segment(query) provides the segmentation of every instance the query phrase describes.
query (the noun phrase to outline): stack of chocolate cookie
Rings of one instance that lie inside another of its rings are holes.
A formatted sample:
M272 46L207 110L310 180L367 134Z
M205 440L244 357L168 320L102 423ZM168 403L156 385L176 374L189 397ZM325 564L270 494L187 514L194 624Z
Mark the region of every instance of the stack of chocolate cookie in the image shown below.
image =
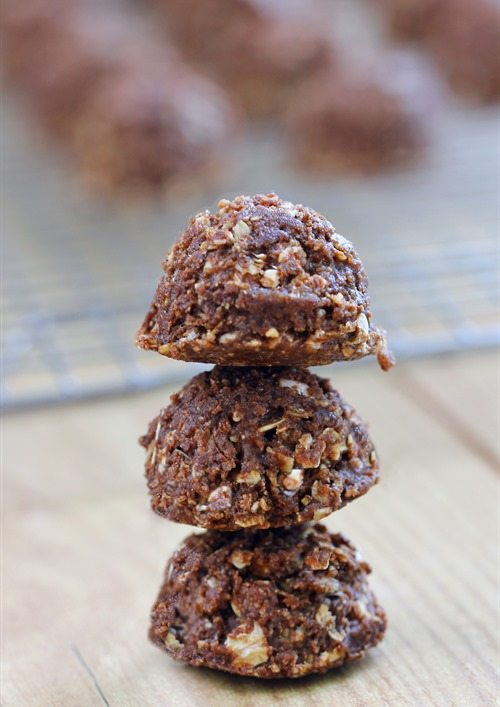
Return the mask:
M378 480L377 456L364 423L327 381L300 367L376 355L384 370L393 364L382 331L372 326L365 271L353 247L319 213L270 194L221 201L214 213L204 212L194 216L164 262L164 273L138 337L138 346L178 359L216 363L214 368L193 378L152 421L140 443L147 449L146 472L153 510L168 519L208 529L205 533L190 536L169 561L162 586L152 612L151 639L174 657L194 665L265 678L294 677L325 671L361 656L383 638L386 617L366 582L370 569L345 536L330 533L319 521L369 490Z

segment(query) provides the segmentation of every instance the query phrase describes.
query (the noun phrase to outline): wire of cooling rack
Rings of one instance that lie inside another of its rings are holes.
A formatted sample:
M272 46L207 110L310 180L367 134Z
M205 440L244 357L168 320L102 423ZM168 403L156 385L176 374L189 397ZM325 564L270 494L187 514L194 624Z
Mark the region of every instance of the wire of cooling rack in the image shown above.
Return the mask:
M145 389L191 375L200 366L181 364L133 349L133 335L147 308L160 271L159 263L189 214L214 203L217 194L204 194L164 206L117 212L86 199L57 152L32 145L14 107L5 111L2 131L4 147L2 190L3 242L2 291L2 405L5 410ZM308 180L289 170L279 138L269 131L250 136L236 147L235 170L230 179L230 194L271 191L317 208L356 244L369 273L374 316L389 332L391 345L398 358L498 345L499 259L498 218L499 192L498 111L451 111L445 118L429 162L412 172L362 180Z

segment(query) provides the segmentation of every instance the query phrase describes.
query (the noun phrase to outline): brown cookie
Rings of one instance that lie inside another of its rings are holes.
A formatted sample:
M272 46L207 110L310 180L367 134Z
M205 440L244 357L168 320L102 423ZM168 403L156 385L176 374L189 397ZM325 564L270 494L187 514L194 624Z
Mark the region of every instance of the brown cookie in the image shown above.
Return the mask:
M25 0L21 3L17 0L4 0L0 7L0 26L2 34L2 41L1 52L4 72L14 85L20 83L30 85L37 80L41 70L46 67L45 54L45 48L58 37L59 27L72 20L79 7L84 1L74 0L70 3L66 0Z
M329 71L320 74L306 85L289 105L287 115L288 138L295 159L301 167L314 170L362 173L370 173L412 165L422 157L427 143L423 120L410 101L393 89L388 81L381 80L373 72Z
M196 74L180 62L175 61L161 66L143 66L140 62L126 70L105 79L95 88L76 122L74 146L81 169L93 187L114 193L160 191L195 179L204 183L212 180L220 162L220 147L231 142L236 123L235 115L223 91L210 81Z
M274 194L221 200L214 214L206 211L194 216L173 247L163 265L164 271L149 311L137 337L137 345L177 359L235 365L315 365L360 358L375 353L382 368L387 369L394 363L386 347L385 332L372 326L366 275L360 259L350 242L338 234L330 222L312 209L285 201Z
M147 450L146 473L153 510L168 519L201 527L229 531L248 527L267 528L320 519L367 492L378 480L377 458L365 424L327 381L302 369L284 368L252 368L216 367L211 371L196 376L178 393L172 396L172 401L150 425L148 432L140 441Z
M425 42L450 86L454 91L474 103L488 103L497 102L500 98L500 12L497 4L488 0L444 0L442 14L435 23L431 23L425 37Z
M500 34L500 15L497 3L486 0L394 0L379 0L382 8L386 14L391 31L398 38L415 40L421 43L431 54L453 90L474 102L486 103L498 101L500 97L500 65L499 56Z
M152 611L150 639L173 657L197 667L204 667L263 678L296 677L325 671L364 656L367 649L377 644L383 637L386 626L385 614L368 586L367 577L371 569L346 538L339 534L330 534L324 526L317 524L299 526L270 531L242 531L233 535L212 531L188 537L167 565L164 582Z
M426 33L429 26L435 22L441 12L446 0L377 0L388 21L390 32L395 38L405 40L421 40Z
M211 182L219 167L221 147L227 148L237 122L235 111L223 90L188 67L147 17L112 6L80 0L27 0L24 4L8 0L1 16L4 33L7 74L25 89L36 114L50 131L69 145L90 185L100 194L107 192L122 194L160 192L176 187Z
M70 14L59 13L52 21L51 32L45 39L40 38L38 50L44 60L34 63L28 81L36 102L37 110L46 126L57 135L65 135L72 132L75 122L102 80L120 76L136 68L145 74L162 66L168 67L178 59L173 51L148 32L147 27L125 14L112 11L108 8L78 7Z
M258 117L279 114L290 95L295 91L299 82L334 60L334 51L330 37L321 21L320 6L313 13L307 0L214 0L152 0L166 15L169 33L195 65L209 74L226 88L247 114Z

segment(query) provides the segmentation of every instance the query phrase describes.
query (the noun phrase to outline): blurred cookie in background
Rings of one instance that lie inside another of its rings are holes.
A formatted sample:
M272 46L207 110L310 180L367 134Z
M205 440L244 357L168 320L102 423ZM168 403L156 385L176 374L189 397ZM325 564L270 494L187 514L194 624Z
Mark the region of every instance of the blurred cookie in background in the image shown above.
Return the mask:
M3 71L11 82L29 82L31 73L36 66L43 66L45 59L42 47L50 44L60 25L70 18L75 11L86 0L74 0L70 2L66 0L25 0L21 3L14 0L4 0L0 8L0 24L2 36L1 48Z
M443 15L440 22L429 26L426 43L448 83L455 92L473 103L490 103L500 100L500 13L499 8L486 0L443 0Z
M156 73L180 61L175 51L153 33L146 23L139 21L136 17L97 8L85 9L53 18L51 32L39 38L38 54L44 61L34 61L30 70L29 85L37 112L46 127L56 135L71 133L74 123L103 79L114 79L131 72Z
M66 3L56 0L27 0L22 9L17 9L11 0L7 0L7 7L2 14L4 34L6 38L7 74L13 85L22 90L37 121L68 150L75 155L88 183L99 193L159 192L186 181L211 180L217 171L219 149L226 145L237 123L236 112L223 90L188 67L161 32L157 32L150 16L144 13L137 14L117 5L100 5L90 0L76 0Z
M500 12L497 4L488 0L398 0L378 0L392 35L398 39L413 40L421 44L428 50L452 89L472 102L487 103L500 99Z
M402 40L420 40L426 33L429 26L437 21L442 10L446 0L375 0L376 4L379 5L383 12L390 31L393 37Z
M184 50L185 56L227 88L238 103L249 116L260 117L282 113L283 106L300 81L333 62L335 53L330 33L321 22L322 14L321 4L312 4L303 0L270 0L266 2L262 0L153 0L165 17L170 36Z
M309 170L369 174L384 170L411 166L423 158L429 140L418 97L420 91L413 92L406 82L385 78L390 74L384 66L394 64L393 76L397 78L396 63L387 58L371 69L363 68L324 71L309 82L303 84L290 103L285 118L290 148L298 165Z
M95 89L75 123L73 144L80 168L93 191L120 194L135 192L160 192L170 188L185 188L188 180L192 186L216 180L223 150L236 130L237 122L236 114L221 89L179 62L154 71L144 71L138 66L117 76L110 76Z

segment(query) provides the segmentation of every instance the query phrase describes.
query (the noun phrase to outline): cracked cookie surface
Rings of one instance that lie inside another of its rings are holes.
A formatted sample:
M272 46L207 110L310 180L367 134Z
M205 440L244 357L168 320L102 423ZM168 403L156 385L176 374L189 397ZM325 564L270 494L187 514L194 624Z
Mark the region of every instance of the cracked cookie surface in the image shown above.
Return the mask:
M312 209L285 201L274 194L221 200L214 214L207 211L194 216L173 247L163 265L164 271L149 311L137 335L137 345L177 359L231 365L297 365L306 366L356 359L374 353L384 371L391 367L393 359L386 347L385 332L372 326L366 275L360 259L350 242L336 232L331 223Z
M161 589L152 611L150 639L177 659L199 667L206 667L259 678L296 677L328 670L364 656L367 649L377 644L383 637L386 625L385 614L368 586L369 566L344 536L330 533L322 524L307 524L302 526L266 531L246 531L230 534L213 531L188 537L169 562Z
M171 403L151 422L147 434L139 440L146 449L146 475L153 510L168 519L201 527L228 530L275 527L323 518L369 490L378 481L378 464L375 450L365 424L328 381L299 368L237 368L216 366L213 370L197 375L178 393L172 396Z

